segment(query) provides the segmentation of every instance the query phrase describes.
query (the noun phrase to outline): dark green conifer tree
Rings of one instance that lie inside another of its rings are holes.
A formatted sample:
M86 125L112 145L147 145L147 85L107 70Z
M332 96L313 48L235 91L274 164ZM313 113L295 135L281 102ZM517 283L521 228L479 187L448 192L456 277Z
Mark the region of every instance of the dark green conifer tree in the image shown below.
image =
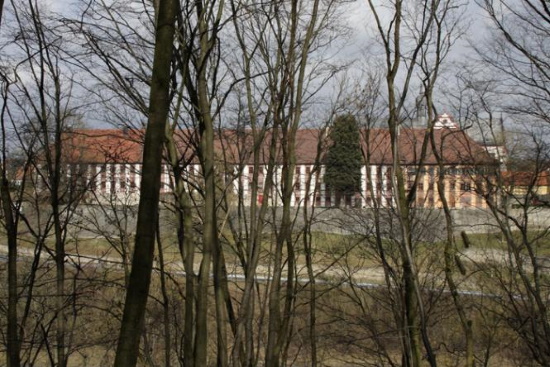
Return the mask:
M333 190L336 195L336 205L339 206L342 197L347 198L349 204L351 196L360 191L361 183L361 169L363 162L360 141L360 132L358 123L355 117L349 113L344 115L337 116L329 132L330 145L326 157L325 162L326 170L324 178L328 190Z

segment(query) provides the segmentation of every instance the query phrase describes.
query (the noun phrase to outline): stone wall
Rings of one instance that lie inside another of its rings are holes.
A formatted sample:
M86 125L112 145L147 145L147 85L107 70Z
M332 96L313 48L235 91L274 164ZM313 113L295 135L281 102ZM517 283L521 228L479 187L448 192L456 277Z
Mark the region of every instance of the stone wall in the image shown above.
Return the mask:
M399 228L397 215L390 209L381 209L376 213L370 209L340 208L315 208L312 218L312 231L334 233L371 235L375 234L375 214L379 214L382 236L389 237L399 236ZM137 216L137 206L131 206L116 208L102 208L97 205L80 205L70 219L70 232L77 236L88 237L101 236L105 233L116 234L121 226L129 233L135 232ZM489 211L480 209L451 209L456 234L462 231L469 233L482 233L495 232L499 230L495 218ZM435 240L445 237L445 223L443 211L438 209L418 209L413 212L413 234L416 238L426 240ZM550 227L550 209L534 208L529 211L529 226L534 229ZM173 213L166 209L161 209L161 225L163 229L169 231L175 228ZM295 230L303 229L303 213L293 209L293 217L296 221ZM24 207L23 211L33 225L36 225L38 218L30 207ZM278 208L270 212L269 223L275 218L279 221L282 210ZM510 209L509 213L516 218L522 218L522 213L520 209ZM48 209L46 205L42 210L40 217L43 221L47 216ZM24 226L19 226L24 233ZM270 230L268 225L265 230Z

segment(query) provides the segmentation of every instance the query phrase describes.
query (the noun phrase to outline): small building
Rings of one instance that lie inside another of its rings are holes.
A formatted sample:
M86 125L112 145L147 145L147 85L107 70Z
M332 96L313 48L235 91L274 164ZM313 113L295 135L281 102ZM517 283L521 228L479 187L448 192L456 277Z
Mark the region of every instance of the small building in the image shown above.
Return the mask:
M506 171L502 173L502 179L505 190L507 204L512 206L521 205L548 205L550 202L550 172L546 170L536 172L530 172Z

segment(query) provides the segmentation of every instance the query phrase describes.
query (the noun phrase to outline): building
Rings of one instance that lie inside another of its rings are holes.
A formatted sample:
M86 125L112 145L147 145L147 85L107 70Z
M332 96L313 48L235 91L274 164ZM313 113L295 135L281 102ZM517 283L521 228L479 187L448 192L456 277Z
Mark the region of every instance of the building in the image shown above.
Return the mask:
M443 205L437 190L436 181L442 169L444 193L450 208L485 207L484 197L487 193L490 174L498 164L482 146L471 139L466 133L447 121L433 131L433 139L428 139L426 129L400 129L398 138L399 156L396 160L405 170L408 190L416 184L415 206L421 208L437 208ZM143 131L107 129L80 129L65 133L63 137L64 154L67 181L73 186L87 191L84 199L90 202L94 200L105 201L114 199L128 203L138 203L140 185ZM268 133L258 149L260 157L259 164L254 164L250 131L218 130L215 144L220 189L237 197L242 197L247 203L268 201L269 205L281 205L281 191L282 163L280 147L276 145L275 166L273 172L273 189L264 193L265 182L269 160L269 146L272 136ZM394 162L389 131L385 129L366 129L361 131L362 149L365 162L361 170L362 180L361 190L341 204L356 207L390 207L395 204L392 186L392 169ZM312 205L320 207L331 207L336 205L335 194L327 190L323 181L324 169L323 158L330 143L325 131L318 129L300 129L296 137L296 165L294 175L294 194L291 200L291 206ZM191 191L197 191L201 181L201 168L196 156L197 138L192 130L178 131L176 141L181 158L180 163ZM169 195L172 190L172 170L164 163L162 171L162 181L161 194ZM258 175L258 197L251 197L255 169Z
M498 119L485 119L477 118L465 125L465 129L472 140L478 144L484 147L487 152L494 158L500 162L502 170L506 170L506 166L508 157L508 152L506 147L507 133L504 126L504 121L502 117Z
M501 177L506 197L508 204L512 206L535 205L547 205L550 201L550 172L544 170L539 172L511 171L507 171L503 172Z

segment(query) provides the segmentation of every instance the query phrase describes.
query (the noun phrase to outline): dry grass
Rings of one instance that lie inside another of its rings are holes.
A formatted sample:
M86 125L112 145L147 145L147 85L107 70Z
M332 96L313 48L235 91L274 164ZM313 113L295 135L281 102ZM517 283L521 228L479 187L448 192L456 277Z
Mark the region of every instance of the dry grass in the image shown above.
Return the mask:
M313 233L312 242L314 269L318 279L327 280L330 284L317 284L317 337L320 364L325 366L368 365L388 366L390 360L400 365L400 338L393 310L397 301L396 289L356 287L338 283L343 279L384 284L380 263L372 239L349 235ZM119 326L124 292L124 275L119 267L90 265L79 269L68 265L68 295L75 293L76 297L67 297L66 315L75 317L71 366L106 365L112 363L113 349ZM429 335L442 366L458 366L464 357L464 337L449 295L441 292L442 244L419 243L416 249L422 282L428 290L423 294L428 314ZM462 300L473 323L478 363L498 367L528 365L524 357L529 354L516 336L498 316L501 311L498 300L489 297L463 296ZM309 360L309 297L310 287L299 285L293 312L293 325L288 358L299 364L307 364ZM158 364L163 360L163 313L159 274L155 271L147 317L147 343L142 346ZM51 265L44 261L40 269L31 310L34 316L28 326L27 338L39 324L55 318L53 303L53 282L55 275ZM171 331L174 338L170 347L175 362L177 354L181 352L180 340L184 313L183 296L185 278L180 274L173 274L168 281ZM78 238L67 241L67 252L92 257L120 257L112 247L113 243L103 238ZM468 263L466 276L456 275L461 285L467 288L483 285L489 293L496 285L489 272L480 271L473 263ZM167 236L162 241L168 270L181 270L181 261L175 238ZM472 248L502 250L502 243L496 235L471 236ZM255 310L257 318L257 346L261 355L266 342L266 318L260 319L261 314L259 306ZM299 276L305 276L305 256L301 237L295 241L298 262ZM242 283L231 281L229 287L235 309L239 307ZM270 262L268 235L266 236L260 273L268 274ZM397 266L400 256L391 241L383 241L383 245ZM257 288L256 305L265 305L266 284L261 282ZM228 267L239 262L232 251L233 243L225 243ZM26 237L21 242L21 249L30 253L34 246L30 238ZM23 260L20 271L23 280L30 264ZM48 361L44 348L39 354L39 362ZM216 326L213 311L210 320L211 327ZM27 344L25 348L36 349L37 344ZM54 340L53 328L47 338ZM233 273L243 273L237 265ZM21 301L22 308L26 296L23 291ZM546 241L541 240L540 247L548 246ZM213 336L211 348L214 353L215 340ZM47 246L53 246L52 240L48 239ZM36 340L45 337L35 334ZM5 275L4 264L0 270Z

